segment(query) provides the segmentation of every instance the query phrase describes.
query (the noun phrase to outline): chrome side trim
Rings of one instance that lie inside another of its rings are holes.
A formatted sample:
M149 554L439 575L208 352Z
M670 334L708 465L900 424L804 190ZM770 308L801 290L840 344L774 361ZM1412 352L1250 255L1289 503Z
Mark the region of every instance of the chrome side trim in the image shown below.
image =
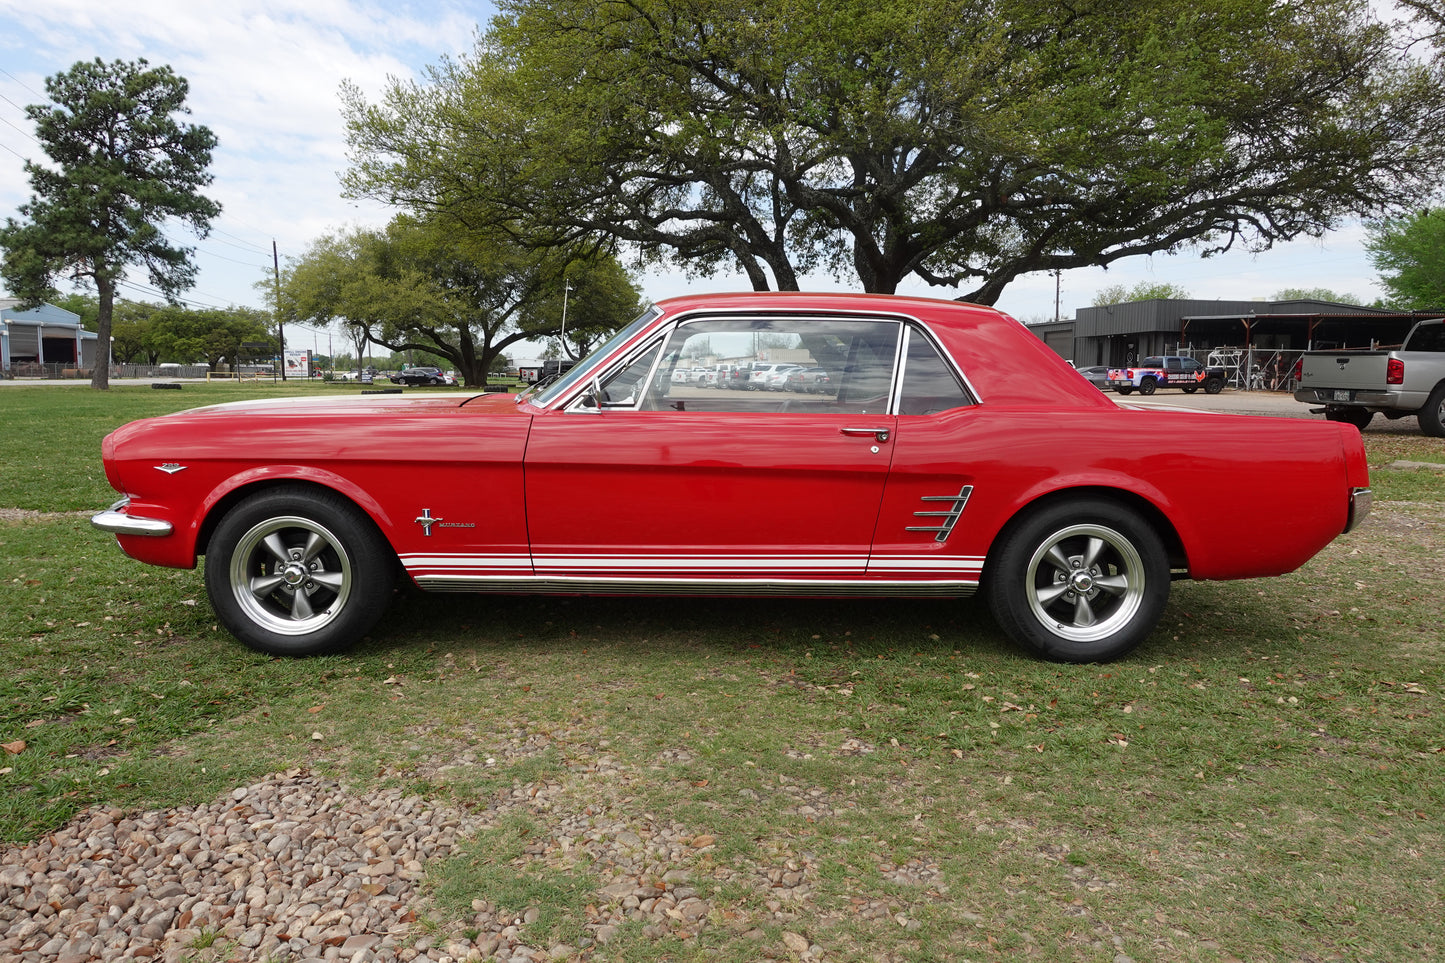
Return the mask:
M119 510L128 504L129 498L121 498L108 509L91 517L91 525L99 530L119 535L130 535L160 537L171 535L173 528L171 523L163 520L140 517L127 514Z
M922 518L938 517L944 520L937 526L907 526L904 530L912 532L935 532L935 542L945 542L964 510L973 490L973 485L964 485L957 495L945 496L921 496L923 502L951 502L953 507L946 511L918 511L913 513L915 517Z
M978 580L939 581L770 579L640 579L552 576L510 577L498 576L426 575L413 577L418 586L428 591L504 594L564 595L569 594L607 595L647 595L785 597L968 597L976 593Z
M1348 517L1343 533L1347 533L1358 527L1368 515L1372 506L1372 489L1366 488L1356 488L1351 490Z

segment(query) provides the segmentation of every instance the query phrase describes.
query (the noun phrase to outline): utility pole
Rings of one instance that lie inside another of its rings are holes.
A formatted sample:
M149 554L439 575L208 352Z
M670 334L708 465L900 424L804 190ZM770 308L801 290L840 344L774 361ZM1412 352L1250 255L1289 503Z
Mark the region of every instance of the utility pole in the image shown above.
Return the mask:
M1055 276L1056 282L1055 315L1054 321L1057 322L1061 320L1060 313L1061 287L1061 269L1056 268L1053 272Z
M273 267L275 283L275 294L276 316L278 324L278 336L280 357L278 358L282 381L286 380L284 326L280 298L279 259L276 241L273 237Z
M570 292L570 284L567 282L564 273L564 302L562 314L560 344L562 351L563 359L571 359L571 353L566 346L565 337L565 328L568 304L568 296Z

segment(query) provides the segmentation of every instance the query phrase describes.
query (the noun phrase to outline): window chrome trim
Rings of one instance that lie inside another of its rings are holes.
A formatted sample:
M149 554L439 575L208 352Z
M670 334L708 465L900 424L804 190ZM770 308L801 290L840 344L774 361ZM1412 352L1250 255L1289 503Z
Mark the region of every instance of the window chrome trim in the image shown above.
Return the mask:
M782 308L738 307L697 307L670 319L650 334L668 339L682 325L714 318L740 319L752 316L764 319L790 318L826 320L836 318L897 323L903 328L896 347L893 390L890 394L890 415L897 414L906 359L906 343L914 327L922 332L960 381L975 406L985 404L984 399L961 366L927 321L913 313L872 309L825 308L821 309ZM587 376L570 387L570 394L558 397L548 404L532 403L549 410L569 411L596 377L603 381L653 343L649 336L629 350L614 356L614 362L603 361L586 371ZM654 307L643 314L658 312L647 323L655 323L661 313ZM599 410L636 410L629 408L612 408ZM665 353L665 349L659 353L659 362Z

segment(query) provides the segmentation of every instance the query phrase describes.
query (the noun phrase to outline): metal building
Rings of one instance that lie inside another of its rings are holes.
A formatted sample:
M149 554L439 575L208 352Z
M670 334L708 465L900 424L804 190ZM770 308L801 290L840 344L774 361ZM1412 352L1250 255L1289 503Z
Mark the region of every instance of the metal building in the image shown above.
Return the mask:
M78 315L50 304L42 304L30 310L18 311L19 300L10 298L0 298L0 375L11 378L20 375L59 375L67 371L72 374L93 368L97 351L97 334L83 329Z

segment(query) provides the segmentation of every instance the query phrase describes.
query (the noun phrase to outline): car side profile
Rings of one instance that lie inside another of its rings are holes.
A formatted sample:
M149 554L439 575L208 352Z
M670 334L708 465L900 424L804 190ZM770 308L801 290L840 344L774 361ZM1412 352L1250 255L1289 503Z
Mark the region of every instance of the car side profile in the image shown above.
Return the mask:
M448 377L436 367L419 366L404 369L390 379L394 382L412 386L432 385L437 386L450 383Z
M92 521L141 562L185 568L203 558L207 593L221 625L243 642L265 652L300 655L337 651L373 630L399 573L430 591L583 595L667 594L826 597L965 597L981 592L1000 628L1027 649L1048 658L1081 663L1122 657L1148 638L1166 607L1171 579L1248 579L1293 571L1364 517L1371 501L1360 433L1345 424L1129 407L1098 391L1019 323L991 308L948 301L875 295L763 293L689 296L660 302L554 383L516 396L462 392L271 399L197 409L123 425L103 441L104 471L122 498ZM725 391L672 377L681 364L735 365L767 349L830 373L828 393ZM580 492L596 510L577 512Z

